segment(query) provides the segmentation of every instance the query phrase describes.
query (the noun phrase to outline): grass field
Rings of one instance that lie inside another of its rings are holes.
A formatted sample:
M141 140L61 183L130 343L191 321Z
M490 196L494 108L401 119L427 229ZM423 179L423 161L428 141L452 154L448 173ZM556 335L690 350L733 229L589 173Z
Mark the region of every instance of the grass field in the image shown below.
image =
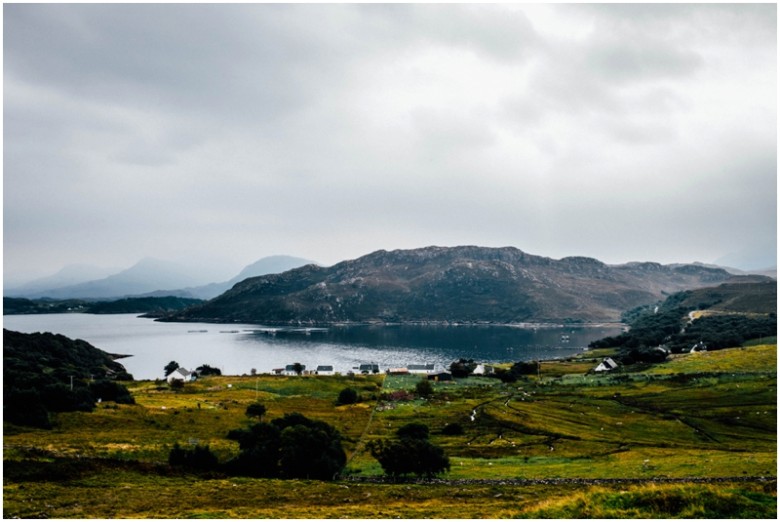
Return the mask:
M413 389L420 376L207 377L174 392L164 383L145 381L129 383L136 405L100 404L93 413L58 413L53 431L4 426L4 517L111 518L342 518L593 518L729 518L776 518L777 345L756 346L679 356L664 363L635 371L598 375L587 373L596 364L583 358L544 362L539 374L508 385L484 376L434 384L435 394L430 400L380 400L382 393ZM250 425L245 407L258 400L267 407L266 419L295 411L332 424L342 432L348 460L345 476L378 477L383 471L365 448L369 441L392 436L397 428L412 421L429 425L432 442L443 447L451 460L451 471L442 477L454 484L373 484L344 481L332 483L186 475L169 469L166 462L172 444L208 444L223 462L238 453L237 444L224 438L229 430ZM336 406L336 397L345 386L357 389L363 400L356 405ZM637 484L584 485L565 482L571 479L627 479L648 481ZM564 479L557 484L501 484L505 479ZM724 483L658 483L666 479L725 479ZM462 435L443 435L442 428L455 422L463 428ZM472 479L495 480L495 484L473 484Z

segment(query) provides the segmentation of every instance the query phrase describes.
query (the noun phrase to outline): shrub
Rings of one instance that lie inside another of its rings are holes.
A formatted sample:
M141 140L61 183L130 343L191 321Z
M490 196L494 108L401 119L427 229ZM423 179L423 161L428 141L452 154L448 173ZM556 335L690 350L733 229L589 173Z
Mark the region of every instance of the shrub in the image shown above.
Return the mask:
M208 445L203 446L197 445L192 449L187 449L181 448L177 442L170 452L168 461L171 466L181 467L195 470L206 471L211 471L217 469L219 465L217 457L211 452Z
M344 405L353 404L358 402L359 398L358 392L354 388L347 387L342 390L339 394L337 400L337 405Z
M427 378L424 378L416 384L415 389L418 396L423 397L430 397L434 394L433 386Z
M251 418L256 417L260 420L266 414L267 410L266 406L264 404L257 402L251 404L247 407L245 412L246 416Z
M441 431L442 434L451 436L460 435L464 434L464 430L462 426L458 423L451 423L444 426Z

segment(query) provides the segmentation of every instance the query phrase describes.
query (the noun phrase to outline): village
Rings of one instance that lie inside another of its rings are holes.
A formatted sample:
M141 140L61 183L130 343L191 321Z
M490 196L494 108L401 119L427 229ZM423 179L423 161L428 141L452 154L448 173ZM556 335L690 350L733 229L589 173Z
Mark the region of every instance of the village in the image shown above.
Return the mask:
M396 376L405 375L417 375L426 376L430 381L440 382L453 381L453 375L451 371L433 363L415 364L410 364L400 367L388 367L383 370L378 363L363 363L353 367L348 371L343 373L335 370L333 365L318 365L312 369L307 369L307 365L298 362L286 365L282 368L275 368L264 374L280 376L339 376L343 374L347 376L377 374L383 371L388 375ZM202 374L196 370L190 371L183 367L178 367L165 377L169 385L175 381L186 382L195 380ZM497 364L478 363L469 374L477 376L488 376L496 374ZM619 368L619 364L610 357L605 357L591 371L597 373L608 372ZM253 369L251 375L259 375L257 371Z

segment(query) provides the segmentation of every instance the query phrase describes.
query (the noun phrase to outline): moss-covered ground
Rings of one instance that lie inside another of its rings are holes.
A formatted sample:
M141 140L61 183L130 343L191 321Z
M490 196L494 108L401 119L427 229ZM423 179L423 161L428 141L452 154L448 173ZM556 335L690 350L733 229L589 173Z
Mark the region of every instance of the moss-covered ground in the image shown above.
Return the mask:
M382 393L413 389L420 376L257 376L204 378L175 392L164 383L145 381L129 383L136 405L101 403L93 413L57 413L53 430L37 430L4 424L4 517L109 518L506 518L510 517L553 518L776 518L777 345L762 345L674 357L662 364L602 375L587 372L596 365L585 357L544 363L539 373L508 385L483 376L435 384L432 399L382 400ZM237 444L224 438L228 430L249 425L245 407L258 400L267 407L266 419L296 411L334 425L342 432L348 459L344 480L331 483L188 475L170 469L165 462L173 444L208 444L223 462L238 453ZM432 442L445 448L452 465L442 484L374 484L346 479L379 477L381 469L365 448L370 440L392 436L397 428L409 422L423 422L430 427ZM345 386L357 389L363 400L356 405L336 406L336 397ZM463 434L445 435L442 429L457 422ZM597 483L601 479L625 480L609 484Z

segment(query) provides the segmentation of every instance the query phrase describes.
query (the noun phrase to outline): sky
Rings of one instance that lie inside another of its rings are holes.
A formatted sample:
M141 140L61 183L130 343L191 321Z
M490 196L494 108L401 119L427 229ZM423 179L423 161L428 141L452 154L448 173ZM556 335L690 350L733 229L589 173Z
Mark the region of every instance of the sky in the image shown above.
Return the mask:
M3 268L5 285L48 275L69 264L126 267L147 256L201 267L213 281L228 279L251 261L283 253L329 265L379 250L458 245L509 246L547 257L590 256L612 264L634 261L715 262L752 270L777 264L777 12L774 4L361 5L283 4L3 4Z

